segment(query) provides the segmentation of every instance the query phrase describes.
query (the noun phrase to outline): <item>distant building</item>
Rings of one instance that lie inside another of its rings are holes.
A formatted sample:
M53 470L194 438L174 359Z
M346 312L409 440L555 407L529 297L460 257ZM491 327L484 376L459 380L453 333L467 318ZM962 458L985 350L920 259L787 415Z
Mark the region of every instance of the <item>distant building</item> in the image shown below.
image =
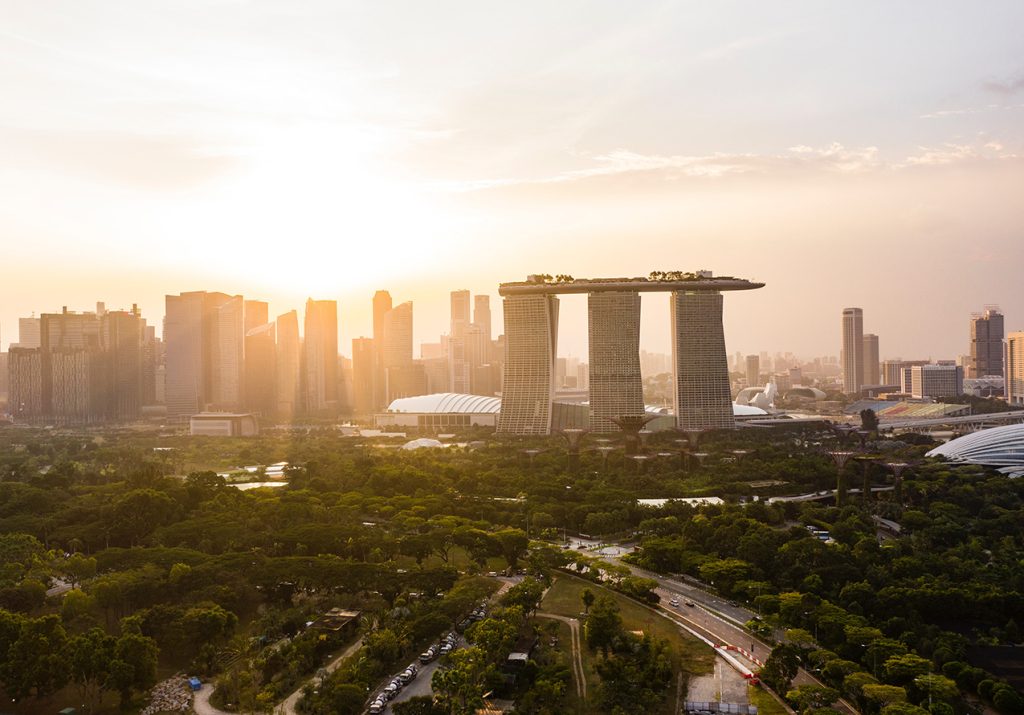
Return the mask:
M881 384L879 353L879 340L877 335L873 334L864 334L862 340L862 353L863 375L864 373L863 385L877 385Z
M353 408L356 416L367 416L373 414L377 409L375 394L375 385L377 372L376 351L373 338L360 337L352 340L353 390Z
M245 404L248 411L264 417L270 417L277 414L277 356L276 327L275 323L268 322L248 330L245 337L244 386Z
M190 435L197 436L244 437L257 435L259 431L257 420L253 415L244 413L205 412L190 416Z
M1006 349L1005 382L1005 393L1008 404L1018 406L1024 405L1024 332L1012 332L1007 336Z
M747 385L749 387L756 387L760 386L760 356L751 354L746 356L744 365Z
M41 345L41 319L37 317L31 317L27 318L19 318L19 338L18 342L14 347L29 349L39 348Z
M966 373L968 378L978 378L988 376L1004 376L1003 353L1004 317L996 307L990 307L982 314L976 314L972 317L970 325L970 360Z
M963 394L963 371L961 367L954 365L936 365L919 365L911 367L911 387L910 392L914 398L932 398L953 397Z
M302 380L303 410L308 414L332 414L338 410L338 378L337 369L338 347L338 330L337 303L333 300L316 300L309 298L305 307L302 361Z
M291 420L298 411L300 399L301 371L301 344L297 311L293 310L277 316L276 325L275 397L276 401L275 413L278 419Z
M863 314L861 308L845 308L842 313L842 368L843 390L846 394L857 394L864 383L863 342Z

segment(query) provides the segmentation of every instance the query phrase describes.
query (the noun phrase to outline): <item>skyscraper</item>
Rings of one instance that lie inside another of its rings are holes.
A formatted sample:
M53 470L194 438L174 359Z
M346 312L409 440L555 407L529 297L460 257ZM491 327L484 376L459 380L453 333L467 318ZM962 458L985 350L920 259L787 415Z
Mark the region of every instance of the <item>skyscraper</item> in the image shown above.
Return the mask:
M188 416L204 410L207 400L205 369L204 310L205 292L190 292L165 296L164 338L166 345L165 399L168 414L174 416Z
M842 313L842 363L843 389L846 394L855 394L859 392L864 382L863 343L863 314L861 308L845 308Z
M639 293L634 291L610 292L589 293L588 300L590 386L590 429L599 432L618 431L618 426L609 419L625 416L640 416L644 415L643 386L640 367L639 348L641 303Z
M353 390L354 411L357 416L367 416L372 414L378 409L374 392L375 382L375 374L377 370L377 357L373 338L353 338L352 345Z
M382 342L379 347L380 359L384 369L386 385L384 405L377 405L378 409L385 407L395 399L424 393L426 389L426 378L422 365L415 364L413 358L413 302L405 302L391 309L384 317Z
M1008 403L1017 407L1024 406L1024 332L1012 332L1007 335L1006 350L1005 379L1005 394Z
M314 300L310 298L306 302L304 329L302 374L303 378L303 407L307 413L321 413L335 411L338 406L338 337L337 302L332 300Z
M503 300L506 347L506 355L502 405L497 428L498 433L525 434L548 434L551 429L552 405L554 394L553 376L557 345L559 299L553 295L506 295Z
M143 353L144 323L134 305L132 311L107 311L100 320L101 334L101 345L104 353L106 374L100 408L105 418L120 421L138 419L144 402L143 387Z
M479 328L484 340L489 344L492 339L492 328L489 295L476 295L473 299L474 303L473 316L473 324Z
M276 328L275 323L268 322L248 330L245 335L244 386L244 402L246 410L267 417L275 415L278 407L276 394L277 380L276 364L277 360Z
M276 317L276 350L275 381L276 413L279 419L289 420L293 418L298 410L300 395L301 361L301 344L299 332L299 324L297 311L293 310Z
M244 300L244 333L247 334L252 330L261 326L266 325L269 321L269 311L267 302L256 300Z
M864 334L862 340L863 385L881 385L880 372L879 347L879 340L877 335L873 334Z
M449 377L450 391L457 393L471 393L470 374L470 364L467 358L467 331L470 325L470 292L466 290L451 291L450 297L451 313L448 346Z
M214 408L220 410L237 410L242 407L244 378L244 346L245 336L244 313L244 300L241 295L227 296L217 293L207 294L207 299L212 303L209 316L212 321L212 332L210 346L210 400Z
M967 370L967 377L1004 376L1003 355L1004 317L997 307L988 307L983 314L972 315L970 330L970 363Z
M361 374L359 379L369 379L371 392L373 396L373 405L369 411L370 413L383 409L388 404L387 395L387 374L383 354L383 349L386 318L393 307L392 297L387 290L378 290L374 295L372 303L373 313L373 326L372 343L361 345L362 349L371 349L374 366L369 375Z
M746 355L745 362L745 371L747 387L760 387L760 355Z
M678 427L703 429L735 427L722 319L723 295L716 291L673 291L670 298L673 356L675 379L674 402Z
M30 317L28 318L19 318L19 340L16 347L31 349L40 347L41 341L41 319L37 317Z

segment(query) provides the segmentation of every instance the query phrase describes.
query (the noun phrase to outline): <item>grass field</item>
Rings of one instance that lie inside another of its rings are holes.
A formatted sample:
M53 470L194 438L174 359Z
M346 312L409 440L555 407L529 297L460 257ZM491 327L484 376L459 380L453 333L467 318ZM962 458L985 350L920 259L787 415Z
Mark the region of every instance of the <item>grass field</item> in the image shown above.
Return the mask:
M677 676L681 672L686 679L692 674L704 674L712 671L714 658L712 650L706 645L682 632L676 625L653 610L623 595L581 579L568 575L560 574L546 594L541 604L541 611L577 618L583 610L580 594L584 588L589 588L596 594L604 593L613 597L619 606L624 628L631 631L641 631L666 640L671 644ZM599 678L593 669L600 655L589 650L583 643L583 664L587 674L588 690L592 697L599 683ZM674 693L666 700L664 712L670 713L675 711Z
M787 715L788 710L781 704L769 693L761 687L751 686L748 689L749 700L751 704L757 706L759 715Z

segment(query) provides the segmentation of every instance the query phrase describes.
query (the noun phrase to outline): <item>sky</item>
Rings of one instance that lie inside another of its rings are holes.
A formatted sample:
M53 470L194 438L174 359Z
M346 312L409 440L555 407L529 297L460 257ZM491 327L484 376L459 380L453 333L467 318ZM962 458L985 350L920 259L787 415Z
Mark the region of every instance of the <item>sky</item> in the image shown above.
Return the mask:
M728 352L789 351L806 357L839 353L841 308L863 307L865 331L879 334L882 358L949 358L967 352L969 314L993 303L1002 307L1008 330L1024 330L1024 46L1021 2L624 2L610 1L509 2L154 0L0 2L0 345L17 340L17 317L69 308L139 306L150 323L161 324L164 294L205 288L270 300L272 315L301 307L308 296L339 300L341 351L350 355L351 338L370 333L372 292L380 288L414 304L417 342L435 340L448 326L448 291L461 288L492 295L494 322L501 329L497 284L540 272L581 277L642 276L653 270L707 270L766 282L765 289L725 296ZM644 296L643 348L669 351L668 296ZM560 340L562 354L586 354L585 297L564 299Z

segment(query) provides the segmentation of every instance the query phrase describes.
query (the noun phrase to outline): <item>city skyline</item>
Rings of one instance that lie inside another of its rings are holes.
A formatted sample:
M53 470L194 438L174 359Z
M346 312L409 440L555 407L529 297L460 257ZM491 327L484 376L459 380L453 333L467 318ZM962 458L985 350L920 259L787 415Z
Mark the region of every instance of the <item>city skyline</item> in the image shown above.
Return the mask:
M655 3L638 9L611 3L502 6L500 11L406 4L399 13L316 2L247 4L242 24L237 3L109 6L60 2L9 5L0 45L18 71L1 74L0 145L6 152L0 187L7 199L0 220L7 270L0 298L1 344L13 340L18 317L68 306L82 311L97 298L156 317L164 294L206 289L261 297L279 312L299 306L311 295L339 301L342 352L354 337L371 334L365 295L385 285L416 304L418 345L445 331L448 291L459 286L495 300L498 283L539 270L585 275L646 275L651 269L725 269L772 286L756 299L740 299L725 321L727 343L742 352L785 350L807 355L835 353L837 309L851 304L864 308L886 356L952 356L963 352L962 316L987 303L1001 304L1010 331L1024 327L1024 298L1015 288L1014 268L1024 260L1023 219L1015 206L1024 171L1024 55L1016 34L1024 9L1012 2L989 4L984 13L959 5L873 3L852 12L804 1L777 8L738 4L704 8ZM641 345L668 353L669 343L656 329L668 319L668 302L645 300ZM559 336L567 352L585 356L584 330ZM583 300L566 299L562 310L585 317ZM190 37L189 53L178 52L181 32Z

